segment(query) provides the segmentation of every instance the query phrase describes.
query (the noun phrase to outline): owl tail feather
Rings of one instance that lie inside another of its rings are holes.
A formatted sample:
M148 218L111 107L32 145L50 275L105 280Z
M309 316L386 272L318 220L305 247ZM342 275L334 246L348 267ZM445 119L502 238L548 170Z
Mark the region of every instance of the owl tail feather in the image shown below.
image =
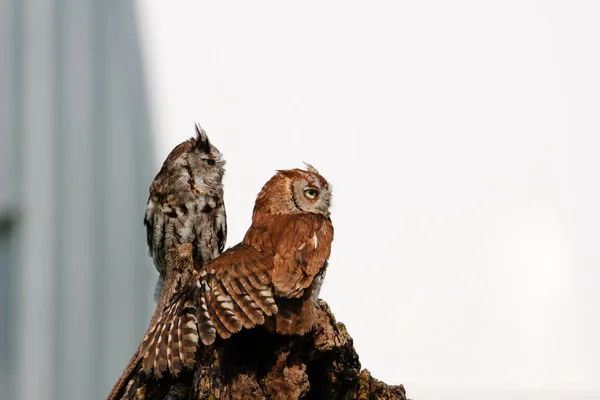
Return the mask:
M185 367L190 368L195 364L195 354L198 342L197 317L193 314L185 311L177 316L177 307L171 307L156 323L144 338L141 345L142 363L142 369L146 375L150 375L153 371L157 378L161 378L163 372L168 371L175 376Z

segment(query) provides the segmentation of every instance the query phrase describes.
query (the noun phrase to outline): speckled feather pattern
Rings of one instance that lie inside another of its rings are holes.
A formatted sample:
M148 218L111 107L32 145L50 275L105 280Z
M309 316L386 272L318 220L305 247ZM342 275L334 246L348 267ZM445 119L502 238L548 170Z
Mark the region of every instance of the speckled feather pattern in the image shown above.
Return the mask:
M150 194L144 219L146 229L149 252L160 275L155 297L159 296L166 267L166 253L169 248L186 243L192 243L194 250L193 259L198 268L217 257L224 249L227 233L226 213L223 197L223 187L222 183L225 162L219 150L211 144L205 132L200 126L196 124L196 136L176 146L166 159L161 169L150 186Z

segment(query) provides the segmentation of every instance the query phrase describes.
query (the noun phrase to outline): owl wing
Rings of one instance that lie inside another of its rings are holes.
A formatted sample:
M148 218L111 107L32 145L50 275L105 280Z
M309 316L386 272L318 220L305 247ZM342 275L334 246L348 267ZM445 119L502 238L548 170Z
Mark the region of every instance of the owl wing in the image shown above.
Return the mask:
M171 167L176 165L176 160L181 157L185 153L191 151L193 144L189 141L181 143L175 147L167 157L159 171L152 182L149 189L150 194L147 205L144 221L144 226L146 227L147 241L150 256L154 257L153 238L155 229L154 222L154 215L157 211L157 207L161 204L166 204L168 194L180 188L173 185L178 185L177 176L177 168ZM161 225L155 228L161 229Z
M286 215L272 221L271 236L275 244L275 253L272 277L275 293L279 296L291 298L301 297L305 289L309 287L320 270L325 267L330 254L333 235L333 227L329 218L315 214Z
M167 305L161 315L143 339L141 344L142 368L146 374L155 373L159 378L165 370L176 376L184 367L192 367L195 362L195 352L200 341L205 345L210 345L216 340L216 336L226 339L243 327L248 328L263 324L266 316L274 315L278 311L271 287L272 256L266 255L249 246L240 244L229 249L198 272L190 285L182 290L180 295Z

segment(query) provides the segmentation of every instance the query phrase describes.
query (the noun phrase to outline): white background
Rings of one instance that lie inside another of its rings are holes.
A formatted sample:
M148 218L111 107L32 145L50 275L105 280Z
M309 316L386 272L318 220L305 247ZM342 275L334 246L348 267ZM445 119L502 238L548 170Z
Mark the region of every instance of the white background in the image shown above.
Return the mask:
M600 3L576 1L279 2L169 2L138 0L157 141L156 169L175 145L193 135L193 122L198 120L227 159L226 202L229 219L229 246L240 241L249 224L255 195L275 170L313 164L334 186L333 220L336 231L330 266L322 295L353 337L363 366L387 383L404 384L413 399L600 398L600 293L600 189Z

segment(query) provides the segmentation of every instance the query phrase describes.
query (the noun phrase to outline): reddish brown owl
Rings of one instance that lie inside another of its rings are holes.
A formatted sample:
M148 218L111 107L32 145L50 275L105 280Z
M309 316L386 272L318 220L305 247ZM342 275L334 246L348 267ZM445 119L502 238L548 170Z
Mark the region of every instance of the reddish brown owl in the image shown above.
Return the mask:
M165 306L164 310L141 344L142 367L146 374L154 373L158 378L165 370L176 376L185 367L192 367L199 340L206 345L212 344L218 336L225 339L242 329L262 325L281 334L304 334L312 329L315 323L315 304L325 272L333 238L333 228L329 215L331 192L328 182L310 165L307 171L297 169L280 171L267 182L258 195L253 212L252 224L241 243L231 248L201 269L175 300Z

